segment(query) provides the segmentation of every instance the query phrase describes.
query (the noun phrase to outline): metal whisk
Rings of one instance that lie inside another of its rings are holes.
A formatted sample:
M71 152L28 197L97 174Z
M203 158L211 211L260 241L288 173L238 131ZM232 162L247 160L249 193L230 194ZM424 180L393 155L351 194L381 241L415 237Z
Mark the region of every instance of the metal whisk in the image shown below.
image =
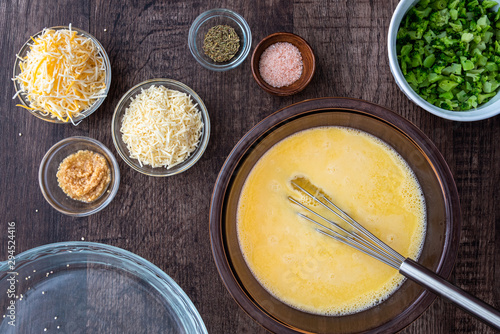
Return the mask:
M299 190L326 209L335 216L353 228L355 231L349 231L331 220L311 209L292 197L287 198L292 202L327 224L321 223L307 215L298 212L299 216L317 225L316 231L356 249L398 270L401 274L436 294L454 303L472 315L500 331L500 312L489 305L464 291L448 282L433 272L414 261L404 257L379 239L343 211L322 193L318 191L313 194L292 180L292 186Z

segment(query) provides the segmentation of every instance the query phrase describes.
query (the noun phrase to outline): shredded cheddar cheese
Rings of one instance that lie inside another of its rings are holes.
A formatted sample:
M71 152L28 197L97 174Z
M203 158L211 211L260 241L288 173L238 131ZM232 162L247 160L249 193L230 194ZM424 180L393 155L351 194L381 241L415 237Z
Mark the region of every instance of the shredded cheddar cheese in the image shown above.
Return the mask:
M73 122L73 118L91 106L98 99L105 96L105 80L106 70L104 60L92 40L79 34L69 26L69 29L55 30L46 28L39 37L31 38L33 42L28 53L20 62L20 74L13 79L18 82L21 89L15 93L14 99L19 94L25 94L30 103L29 107L17 105L30 110L39 110L45 115L49 115L64 122Z
M161 167L171 168L185 161L198 145L201 136L203 125L200 112L189 96L185 93L169 89L163 86L153 86L139 93L135 98L131 98L131 102L124 115L121 126L122 140L127 146L131 158L138 160L140 165L149 165L154 168Z

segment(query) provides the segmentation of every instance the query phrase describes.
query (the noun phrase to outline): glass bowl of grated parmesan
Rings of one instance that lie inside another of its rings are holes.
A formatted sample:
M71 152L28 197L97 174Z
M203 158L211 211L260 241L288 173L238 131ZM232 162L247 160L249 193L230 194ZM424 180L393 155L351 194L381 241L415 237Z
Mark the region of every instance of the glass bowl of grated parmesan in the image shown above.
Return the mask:
M20 102L17 106L27 109L32 115L49 122L56 123L71 123L75 125L98 109L106 97L111 83L111 68L108 56L100 42L92 35L70 25L47 28L30 37L17 54L13 72L13 80L16 92L13 98L19 98Z
M139 172L150 176L163 177L178 174L185 171L194 165L202 156L208 144L210 133L210 121L208 112L202 100L191 88L180 82L174 80L160 78L145 81L135 86L125 93L116 106L112 121L112 134L114 144L120 156L130 167Z

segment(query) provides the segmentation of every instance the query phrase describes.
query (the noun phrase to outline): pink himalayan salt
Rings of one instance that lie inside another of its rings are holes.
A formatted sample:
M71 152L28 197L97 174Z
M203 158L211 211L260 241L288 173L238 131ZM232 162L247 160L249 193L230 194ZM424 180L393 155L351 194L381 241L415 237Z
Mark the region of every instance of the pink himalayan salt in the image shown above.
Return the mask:
M302 56L298 48L289 42L278 42L268 47L262 54L260 58L259 71L263 80L271 86L277 88L290 85L299 79L303 70Z

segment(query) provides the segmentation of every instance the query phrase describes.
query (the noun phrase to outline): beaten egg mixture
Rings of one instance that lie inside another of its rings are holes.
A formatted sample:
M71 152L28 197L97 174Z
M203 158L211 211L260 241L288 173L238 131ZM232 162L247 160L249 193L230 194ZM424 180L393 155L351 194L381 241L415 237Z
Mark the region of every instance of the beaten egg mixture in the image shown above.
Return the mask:
M297 309L307 312L326 315L341 315L355 313L380 303L399 287L404 278L396 270L364 254L315 231L316 226L297 215L302 209L287 200L290 195L317 211L313 203L290 185L293 179L305 179L322 190L333 202L375 235L405 257L418 258L425 235L426 222L425 203L421 189L412 170L396 151L374 136L354 129L339 127L322 127L303 131L284 139L269 150L257 163L247 178L238 203L237 226L239 243L247 264L261 285L279 300Z

